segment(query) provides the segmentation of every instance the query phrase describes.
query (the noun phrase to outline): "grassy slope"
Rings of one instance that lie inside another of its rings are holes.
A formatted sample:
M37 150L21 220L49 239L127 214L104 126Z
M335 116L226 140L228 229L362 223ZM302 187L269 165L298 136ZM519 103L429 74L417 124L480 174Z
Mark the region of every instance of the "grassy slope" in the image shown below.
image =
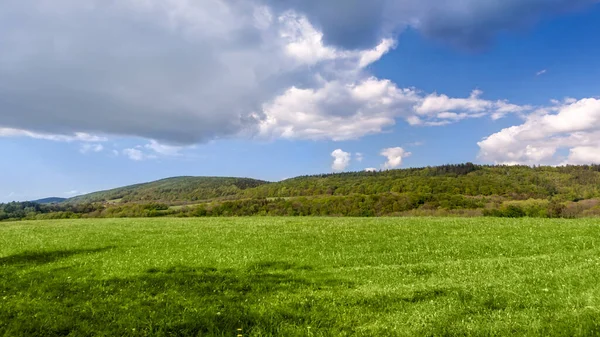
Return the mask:
M600 335L600 227L595 220L412 219L292 218L224 218L220 219L117 219L3 223L0 227L0 336L57 335L184 336L233 336L241 326L245 336L349 336L483 335L580 336Z
M204 200L234 195L245 189L254 187L267 183L263 181L245 178L209 177L175 177L152 182L127 186L110 190L97 192L69 199L68 202L78 203L85 202L103 202L117 199L121 202L153 201L158 202L189 201Z

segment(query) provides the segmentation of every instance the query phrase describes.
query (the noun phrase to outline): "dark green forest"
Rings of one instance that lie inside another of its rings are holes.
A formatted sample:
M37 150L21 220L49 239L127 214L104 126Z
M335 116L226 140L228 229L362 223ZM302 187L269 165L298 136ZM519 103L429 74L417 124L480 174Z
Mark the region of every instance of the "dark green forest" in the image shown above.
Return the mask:
M239 195L242 190L259 186L268 183L265 181L243 178L213 177L175 177L149 183L139 184L89 194L72 198L66 201L69 203L87 203L108 202L117 203L140 202L148 202L152 201L169 203L194 201L203 200L210 200L223 197Z
M31 202L0 204L0 220L78 218L112 217L201 216L355 216L360 217L383 216L482 216L509 217L553 217L574 218L600 215L600 166L531 167L527 166L484 166L467 163L463 164L373 172L356 172L298 177L275 183L243 178L195 177L179 177L89 194L53 204L42 204Z

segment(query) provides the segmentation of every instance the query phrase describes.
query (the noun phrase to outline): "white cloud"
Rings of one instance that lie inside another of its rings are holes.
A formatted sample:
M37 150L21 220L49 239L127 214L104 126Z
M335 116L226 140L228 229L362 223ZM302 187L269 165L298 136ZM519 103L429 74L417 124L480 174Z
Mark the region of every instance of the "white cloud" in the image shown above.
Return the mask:
M436 93L429 95L422 100L419 105L415 106L415 112L419 118L428 117L431 119L425 124L432 125L436 125L436 123L453 122L468 118L477 118L489 115L494 119L498 119L509 113L523 113L534 109L530 106L521 106L510 103L504 100L493 101L482 99L481 97L483 93L481 90L474 90L468 98L451 98L446 95L439 95Z
M146 0L100 1L86 0L33 1L8 0L0 2L0 39L3 43L0 64L0 110L4 113L0 122L0 136L24 136L48 140L101 142L101 135L138 137L155 141L146 148L160 155L178 155L178 147L222 138L255 136L272 138L345 140L385 131L400 118L412 125L434 126L485 116L497 119L509 113L528 113L531 107L514 105L502 100L484 100L478 90L467 98L455 98L436 93L428 95L413 88L400 88L389 80L373 77L367 68L397 46L397 32L408 25L429 36L455 44L479 44L489 40L497 32L523 24L543 13L553 13L575 4L589 4L592 0L558 0L548 5L537 0L509 1L376 0L349 4L331 0L282 1Z
M322 61L334 59L338 57L338 51L334 48L323 45L323 34L312 26L306 17L299 15L292 11L288 11L278 18L283 27L279 35L286 40L285 51L287 55L302 63L312 65Z
M100 152L104 150L104 146L101 144L85 143L80 146L80 152L84 154L92 152L96 152L96 153Z
M346 82L340 80L323 81L320 87L304 89L293 87L272 101L262 106L265 118L260 125L260 136L271 138L310 139L316 140L329 139L336 141L355 139L371 134L381 133L395 124L398 118L403 118L412 126L440 126L450 124L468 118L480 118L488 115L493 119L498 119L510 113L520 114L531 111L534 107L515 105L502 100L492 101L480 98L483 92L476 90L467 98L451 98L445 95L434 94L424 97L421 92L411 88L405 89L399 88L391 81L369 77Z
M183 156L182 151L191 147L185 146L179 146L163 144L151 139L146 145L138 145L131 148L127 148L120 151L116 149L110 150L110 154L113 158L122 155L134 161L141 161L151 159L156 159L170 157L179 157ZM95 150L95 147L91 146L91 150Z
M130 149L125 149L123 150L123 154L132 160L136 161L140 161L144 159L144 155L143 154L140 150L132 148L128 148Z
M548 72L546 71L548 70L544 69L539 71L536 73L536 76L540 76Z
M352 48L329 43L322 21L318 27L310 19L319 20L304 5L284 6L269 2L196 0L127 0L116 2L93 2L89 0L62 0L59 5L11 0L0 5L0 17L23 18L0 21L0 39L7 43L0 57L0 86L7 89L0 92L0 109L7 112L0 123L5 127L0 135L37 137L42 139L99 141L94 134L141 137L152 141L148 149L162 155L176 155L179 151L176 146L163 144L189 145L214 139L254 135L271 138L347 140L382 132L396 123L396 119L405 119L412 125L442 125L468 118L487 116L500 117L505 113L522 111L527 109L501 101L481 100L478 90L468 98L456 98L435 94L426 96L414 88L400 88L389 80L373 77L366 68L396 46L396 38L380 36L377 44ZM363 8L366 13L378 5L372 4ZM337 4L343 13L347 6ZM409 10L406 15L421 15Z
M323 38L323 33L315 28L309 20L305 16L291 10L284 13L279 17L279 21L282 26L279 35L285 40L285 53L292 58L301 64L310 65L315 65L323 61L343 60L352 64L350 66L360 69L364 68L377 61L396 46L396 40L387 38L381 40L379 44L372 49L356 50L347 50L325 45Z
M387 158L387 162L383 165L383 169L392 169L400 167L402 165L403 159L412 155L412 153L406 151L400 147L393 148L389 148L381 150L381 155Z
M580 146L571 148L568 158L566 163L573 164L600 164L600 138L597 146Z
M540 109L528 116L523 124L507 128L486 138L479 143L481 159L499 164L546 164L550 165L567 164L581 164L600 163L600 157L596 154L600 152L600 99L588 98L573 102L570 98L562 103L556 102L554 106ZM560 149L566 150L569 154L565 157L560 155Z
M385 39L374 49L365 51L360 55L359 68L363 68L379 60L384 55L392 49L396 47L396 42L391 39Z
M337 149L331 153L331 155L334 159L332 166L333 171L343 171L349 166L351 159L351 154L340 149Z
M82 0L63 0L49 7L46 2L16 1L10 0L0 3L0 38L5 44L0 59L0 87L6 88L0 92L0 108L3 112L2 126L24 130L37 130L42 134L61 135L77 132L139 137L172 143L187 144L236 135L242 130L255 128L256 122L250 116L255 109L295 78L295 65L283 54L284 42L276 37L279 25L265 31L255 27L254 4L249 2L166 0L128 0L113 2Z
M0 123L16 130L44 130L29 136L42 135L48 139L71 137L69 133L91 134L100 133L153 139L160 143L188 145L212 139L251 134L275 118L261 108L282 101L286 96L276 98L287 90L293 96L295 89L326 93L321 90L328 83L342 87L352 83L363 83L368 74L363 74L360 69L377 60L394 46L394 39L383 39L376 47L357 50L340 49L323 43L323 34L303 15L291 10L280 13L252 2L230 2L171 0L126 0L116 3L64 0L57 6L33 5L28 2L11 1L2 15L25 18L34 25L20 26L21 20L6 20L0 28L0 39L9 43L0 57L0 85L9 89L0 92L0 102L11 108ZM339 109L354 108L337 101ZM371 120L367 112L359 120ZM147 34L148 30L153 32L151 40ZM280 130L289 125L277 125Z
M462 98L451 98L445 95L432 94L426 97L420 105L415 108L418 115L431 115L456 110L465 110L476 113L485 111L491 107L491 102L479 99L482 92L478 90L474 90L471 94L469 98L464 99Z
M361 162L363 161L364 157L364 155L362 153L358 152L356 154L355 152L355 157L356 161Z
M376 172L379 170L375 168L367 168L366 167L365 172Z
M87 142L102 142L107 140L106 138L81 132L77 132L70 134L59 135L57 134L40 133L26 130L11 128L4 128L0 127L0 137L27 137L37 139L54 141L63 142L72 142L76 141Z
M297 139L330 139L336 141L356 139L369 134L381 133L385 128L395 124L395 118L404 114L410 110L410 106L419 100L417 93L410 89L399 89L391 81L369 78L347 83L335 80L323 83L321 87L314 89L302 89L294 87L264 106L264 111L267 118L260 124L260 132L263 137Z
M69 196L74 196L80 194L80 192L76 190L70 190L72 191L65 192L64 195Z
M162 144L154 140L151 140L150 143L143 146L147 149L151 150L160 155L169 156L178 156L182 154L180 152L185 148L181 146L177 146Z
M141 161L147 159L153 159L156 157L147 155L140 150L135 148L127 148L129 149L124 149L122 152L125 156L134 161Z

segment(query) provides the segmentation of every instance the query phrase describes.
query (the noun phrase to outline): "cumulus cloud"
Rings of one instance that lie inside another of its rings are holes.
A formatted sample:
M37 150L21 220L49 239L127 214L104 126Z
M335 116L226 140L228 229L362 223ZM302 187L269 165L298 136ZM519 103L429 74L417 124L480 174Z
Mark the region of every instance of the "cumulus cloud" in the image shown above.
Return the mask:
M409 114L412 110L412 106L420 100L418 95L413 89L400 89L390 81L371 77L358 82L345 83L341 81L324 82L321 87L314 89L302 89L294 87L288 90L273 101L265 105L264 110L267 117L260 125L261 135L275 138L308 139L331 139L336 141L360 138L365 135L383 132L384 128L395 124L395 118Z
M365 172L376 172L379 170L375 168L367 168L366 167Z
M355 152L355 157L356 161L361 162L364 160L364 156L363 153L357 152L356 154Z
M556 165L561 164L581 164L600 163L600 109L600 99L588 98L577 101L569 99L552 106L540 109L528 116L523 124L507 128L484 139L479 143L481 159L499 164L523 164L527 165L538 164ZM569 155L561 156L559 150L567 151Z
M306 18L290 11L283 14L278 20L283 26L280 34L287 42L285 46L285 53L292 58L303 64L314 65L322 61L331 60L335 59L341 56L339 52L334 48L323 44L323 33L314 28L310 22Z
M72 137L71 134L106 134L147 138L171 146L187 145L212 139L237 136L273 129L274 136L285 134L286 120L271 108L285 103L287 97L300 93L338 94L327 89L340 90L339 96L343 98L345 86L356 82L358 87L370 84L362 68L377 60L395 45L394 40L384 39L375 47L363 50L346 50L324 45L322 32L316 29L305 17L291 10L277 12L249 1L229 2L169 0L107 2L64 0L51 6L47 2L7 1L0 5L0 39L6 47L0 57L0 108L7 113L0 122L6 129L23 130L22 134L50 139ZM358 106L346 106L334 97L316 100L354 115L354 119L380 125L367 114L359 116ZM326 138L344 139L350 131L340 130L340 134ZM324 115L318 117L325 123L332 122ZM310 129L300 131L300 136L312 133ZM281 120L283 125L272 125L272 120Z
M332 164L332 170L337 171L343 171L349 166L351 159L351 154L340 149L337 149L331 153L331 155L334 159L333 163Z
M396 32L409 25L430 36L454 43L481 42L493 36L495 32L531 21L541 14L557 12L574 4L583 5L593 1L575 0L443 1L439 0L411 1L271 0L222 1L202 0L130 0L116 1L75 0L39 1L8 0L0 2L0 43L4 47L0 57L0 136L24 136L49 140L98 142L94 135L132 136L153 140L147 150L175 154L178 147L229 137L251 137L346 140L381 132L402 118L414 125L442 125L468 118L487 116L494 118L529 109L502 101L486 101L478 93L467 98L451 98L442 94L427 95L412 88L400 88L389 80L373 77L367 68L396 46Z
M283 64L278 57L268 58L271 48L278 47L269 43L271 31L264 32L255 27L255 18L246 12L248 5L241 3L237 5L205 0L193 2L183 0L102 2L89 0L62 0L57 3L8 0L0 5L0 37L5 51L0 56L0 93L1 109L6 112L1 122L5 126L42 133L63 135L74 132L101 133L148 138L170 143L188 144L235 134L245 127L254 123L248 110L259 106L265 95L259 90Z
M400 147L391 148L383 149L380 154L388 159L387 160L382 169L392 169L400 167L402 165L403 159L412 155L412 153L406 151Z
M451 98L446 95L439 95L435 93L427 96L415 108L416 115L409 122L414 125L424 124L429 125L442 125L468 118L476 118L489 115L494 119L498 119L510 113L523 113L531 110L532 106L521 106L512 104L504 100L494 101L487 100L480 98L483 93L481 90L474 90L468 98ZM423 118L428 119L423 122Z
M310 139L315 140L330 139L336 141L355 139L371 134L377 134L396 124L397 119L402 118L409 124L415 126L440 126L454 123L467 118L479 118L487 116L495 120L510 114L524 115L535 108L528 105L523 106L512 104L505 100L487 100L482 98L483 91L475 90L468 98L451 98L445 95L432 94L425 96L419 91L412 88L399 88L391 81L370 77L356 82L345 83L340 81L324 82L320 88L301 89L294 87L264 106L265 118L260 124L260 133L263 137L295 139Z

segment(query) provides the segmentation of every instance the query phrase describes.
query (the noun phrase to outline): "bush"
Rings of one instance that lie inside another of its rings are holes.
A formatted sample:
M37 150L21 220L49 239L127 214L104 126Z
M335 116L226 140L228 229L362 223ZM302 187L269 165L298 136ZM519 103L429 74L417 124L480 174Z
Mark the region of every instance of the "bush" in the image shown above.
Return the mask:
M526 212L520 207L515 205L504 206L499 209L487 209L483 211L484 216L492 217L515 218L521 218L527 216Z

